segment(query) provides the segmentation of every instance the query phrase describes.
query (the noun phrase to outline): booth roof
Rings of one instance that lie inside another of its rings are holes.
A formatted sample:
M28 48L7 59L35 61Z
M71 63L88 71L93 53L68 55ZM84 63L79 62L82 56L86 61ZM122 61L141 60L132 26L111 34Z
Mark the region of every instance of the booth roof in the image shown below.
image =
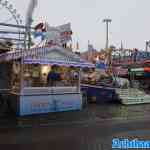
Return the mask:
M82 59L77 55L72 52L65 49L61 47L57 46L53 46L51 47L41 47L35 48L28 50L19 50L8 52L1 54L0 55L0 62L3 61L7 61L16 60L22 58L24 59L24 63L29 64L44 64L59 65L64 66L62 65L69 66L85 67L94 68L95 66L95 65ZM60 57L56 56L56 57L57 58L53 57L57 54ZM52 55L54 54L54 56Z
M77 59L79 59L79 57L73 53L68 51L63 48L59 46L54 45L50 47L41 47L33 48L28 50L27 48L27 50L23 49L18 49L11 51L0 54L0 61L6 61L15 60L23 57L23 58L27 57L42 56L47 55L47 53L48 53L55 50L56 51L62 52L63 53L67 56Z
M24 63L27 64L34 64L49 65L53 65L64 66L68 67L71 66L84 68L88 67L86 68L95 68L95 65L86 61L82 60L78 61L79 62L75 61L64 60L52 59L40 58L38 59L34 58L36 59L27 58L25 60L24 58Z
M84 68L86 67L91 68L95 68L95 65L91 63L81 61L79 62L71 61L55 60L57 59L53 60L45 59L46 58L42 59L43 58L39 59L28 59L30 58L24 60L25 65L26 64L35 64L48 65L52 65L65 66L69 66L67 67L71 66Z

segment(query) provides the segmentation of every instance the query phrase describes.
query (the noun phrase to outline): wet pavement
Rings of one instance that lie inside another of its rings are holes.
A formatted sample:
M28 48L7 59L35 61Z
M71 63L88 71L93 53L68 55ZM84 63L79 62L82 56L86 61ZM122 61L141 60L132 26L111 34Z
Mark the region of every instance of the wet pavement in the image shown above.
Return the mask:
M150 116L150 104L138 105L133 105L127 106L119 104L102 104L98 105L94 104L89 104L87 107L80 111L65 112L53 113L46 114L42 115L31 116L23 117L16 118L17 124L17 125L21 127L30 126L34 126L41 125L45 126L47 125L66 124L80 124L88 122L97 121L116 120L120 120L124 121L129 120L146 119L150 119L149 114Z
M150 104L139 105L125 106L118 104L103 104L99 105L91 104L86 108L81 111L54 113L33 116L21 117L16 118L12 116L7 117L5 116L1 116L0 123L0 144L17 144L16 149L39 149L46 150L44 149L61 150L69 150L67 149L76 150L110 150L111 148L112 138L128 138L132 139L137 138L141 139L150 140L150 116L149 118L150 110Z

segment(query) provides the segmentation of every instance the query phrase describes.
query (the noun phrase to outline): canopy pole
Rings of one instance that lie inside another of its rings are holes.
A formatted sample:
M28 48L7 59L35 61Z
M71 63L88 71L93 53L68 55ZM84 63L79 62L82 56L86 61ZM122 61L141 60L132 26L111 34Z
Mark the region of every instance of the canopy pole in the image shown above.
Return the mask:
M22 92L23 87L24 89L24 55L23 55L25 49L26 52L26 43L27 33L27 29L25 29L24 40L24 51L22 48L21 51L21 82L20 80L21 84L20 82L21 86L20 84L21 92Z
M78 79L79 77L78 82L78 91L80 94L81 91L80 86L81 86L80 82L81 84L81 68L80 68L78 73L79 75Z

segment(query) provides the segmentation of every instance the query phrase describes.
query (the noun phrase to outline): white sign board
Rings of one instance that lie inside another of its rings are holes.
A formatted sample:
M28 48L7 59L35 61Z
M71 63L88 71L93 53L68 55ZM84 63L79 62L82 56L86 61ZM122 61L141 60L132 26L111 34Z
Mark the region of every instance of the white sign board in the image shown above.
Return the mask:
M37 96L39 95L31 96L21 96L20 101L20 111L19 115L22 116L26 115L39 114L51 112L69 111L70 110L80 110L82 106L82 98L81 94L61 94L59 95L49 95Z

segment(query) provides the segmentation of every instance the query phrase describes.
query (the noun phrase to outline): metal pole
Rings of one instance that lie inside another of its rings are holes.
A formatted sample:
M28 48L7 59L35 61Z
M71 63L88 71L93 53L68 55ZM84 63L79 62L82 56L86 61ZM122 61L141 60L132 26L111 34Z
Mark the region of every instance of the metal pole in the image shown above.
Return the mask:
M106 44L105 48L108 49L109 45L109 33L108 35L109 31L109 22L110 24L112 20L110 19L104 19L103 22L106 23Z
M148 50L148 46L149 42L147 40L146 42L146 53Z
M12 24L2 23L0 21L0 26L7 26L11 27L18 28L26 29L27 27L28 26L21 25ZM34 28L29 26L31 29L35 29Z
M109 40L108 37L108 20L106 23L106 49L108 49Z
M13 31L6 31L0 30L0 34L25 34L25 32L21 32Z
M7 40L20 41L24 41L24 39L11 38L7 37L0 37L0 39ZM29 42L28 40L27 42Z
M29 40L28 44L28 48L30 51L31 45L31 28L29 26L28 33L28 42Z
M21 62L21 76L20 74L21 78L21 86L20 84L21 92L22 92L23 87L24 89L24 58L23 51L25 51L26 49L26 39L27 35L26 30L25 28L24 41L24 50L22 48L22 52L20 53L22 53Z
M25 30L24 39L24 49L22 49L22 53L21 62L21 92L24 87L24 57L23 52L27 50L27 43L26 43L28 31L27 33L28 29L28 28L29 27L25 26Z
M81 89L80 91L81 87L81 68L79 68L79 70L78 75L79 73L78 80L78 92L81 93Z

